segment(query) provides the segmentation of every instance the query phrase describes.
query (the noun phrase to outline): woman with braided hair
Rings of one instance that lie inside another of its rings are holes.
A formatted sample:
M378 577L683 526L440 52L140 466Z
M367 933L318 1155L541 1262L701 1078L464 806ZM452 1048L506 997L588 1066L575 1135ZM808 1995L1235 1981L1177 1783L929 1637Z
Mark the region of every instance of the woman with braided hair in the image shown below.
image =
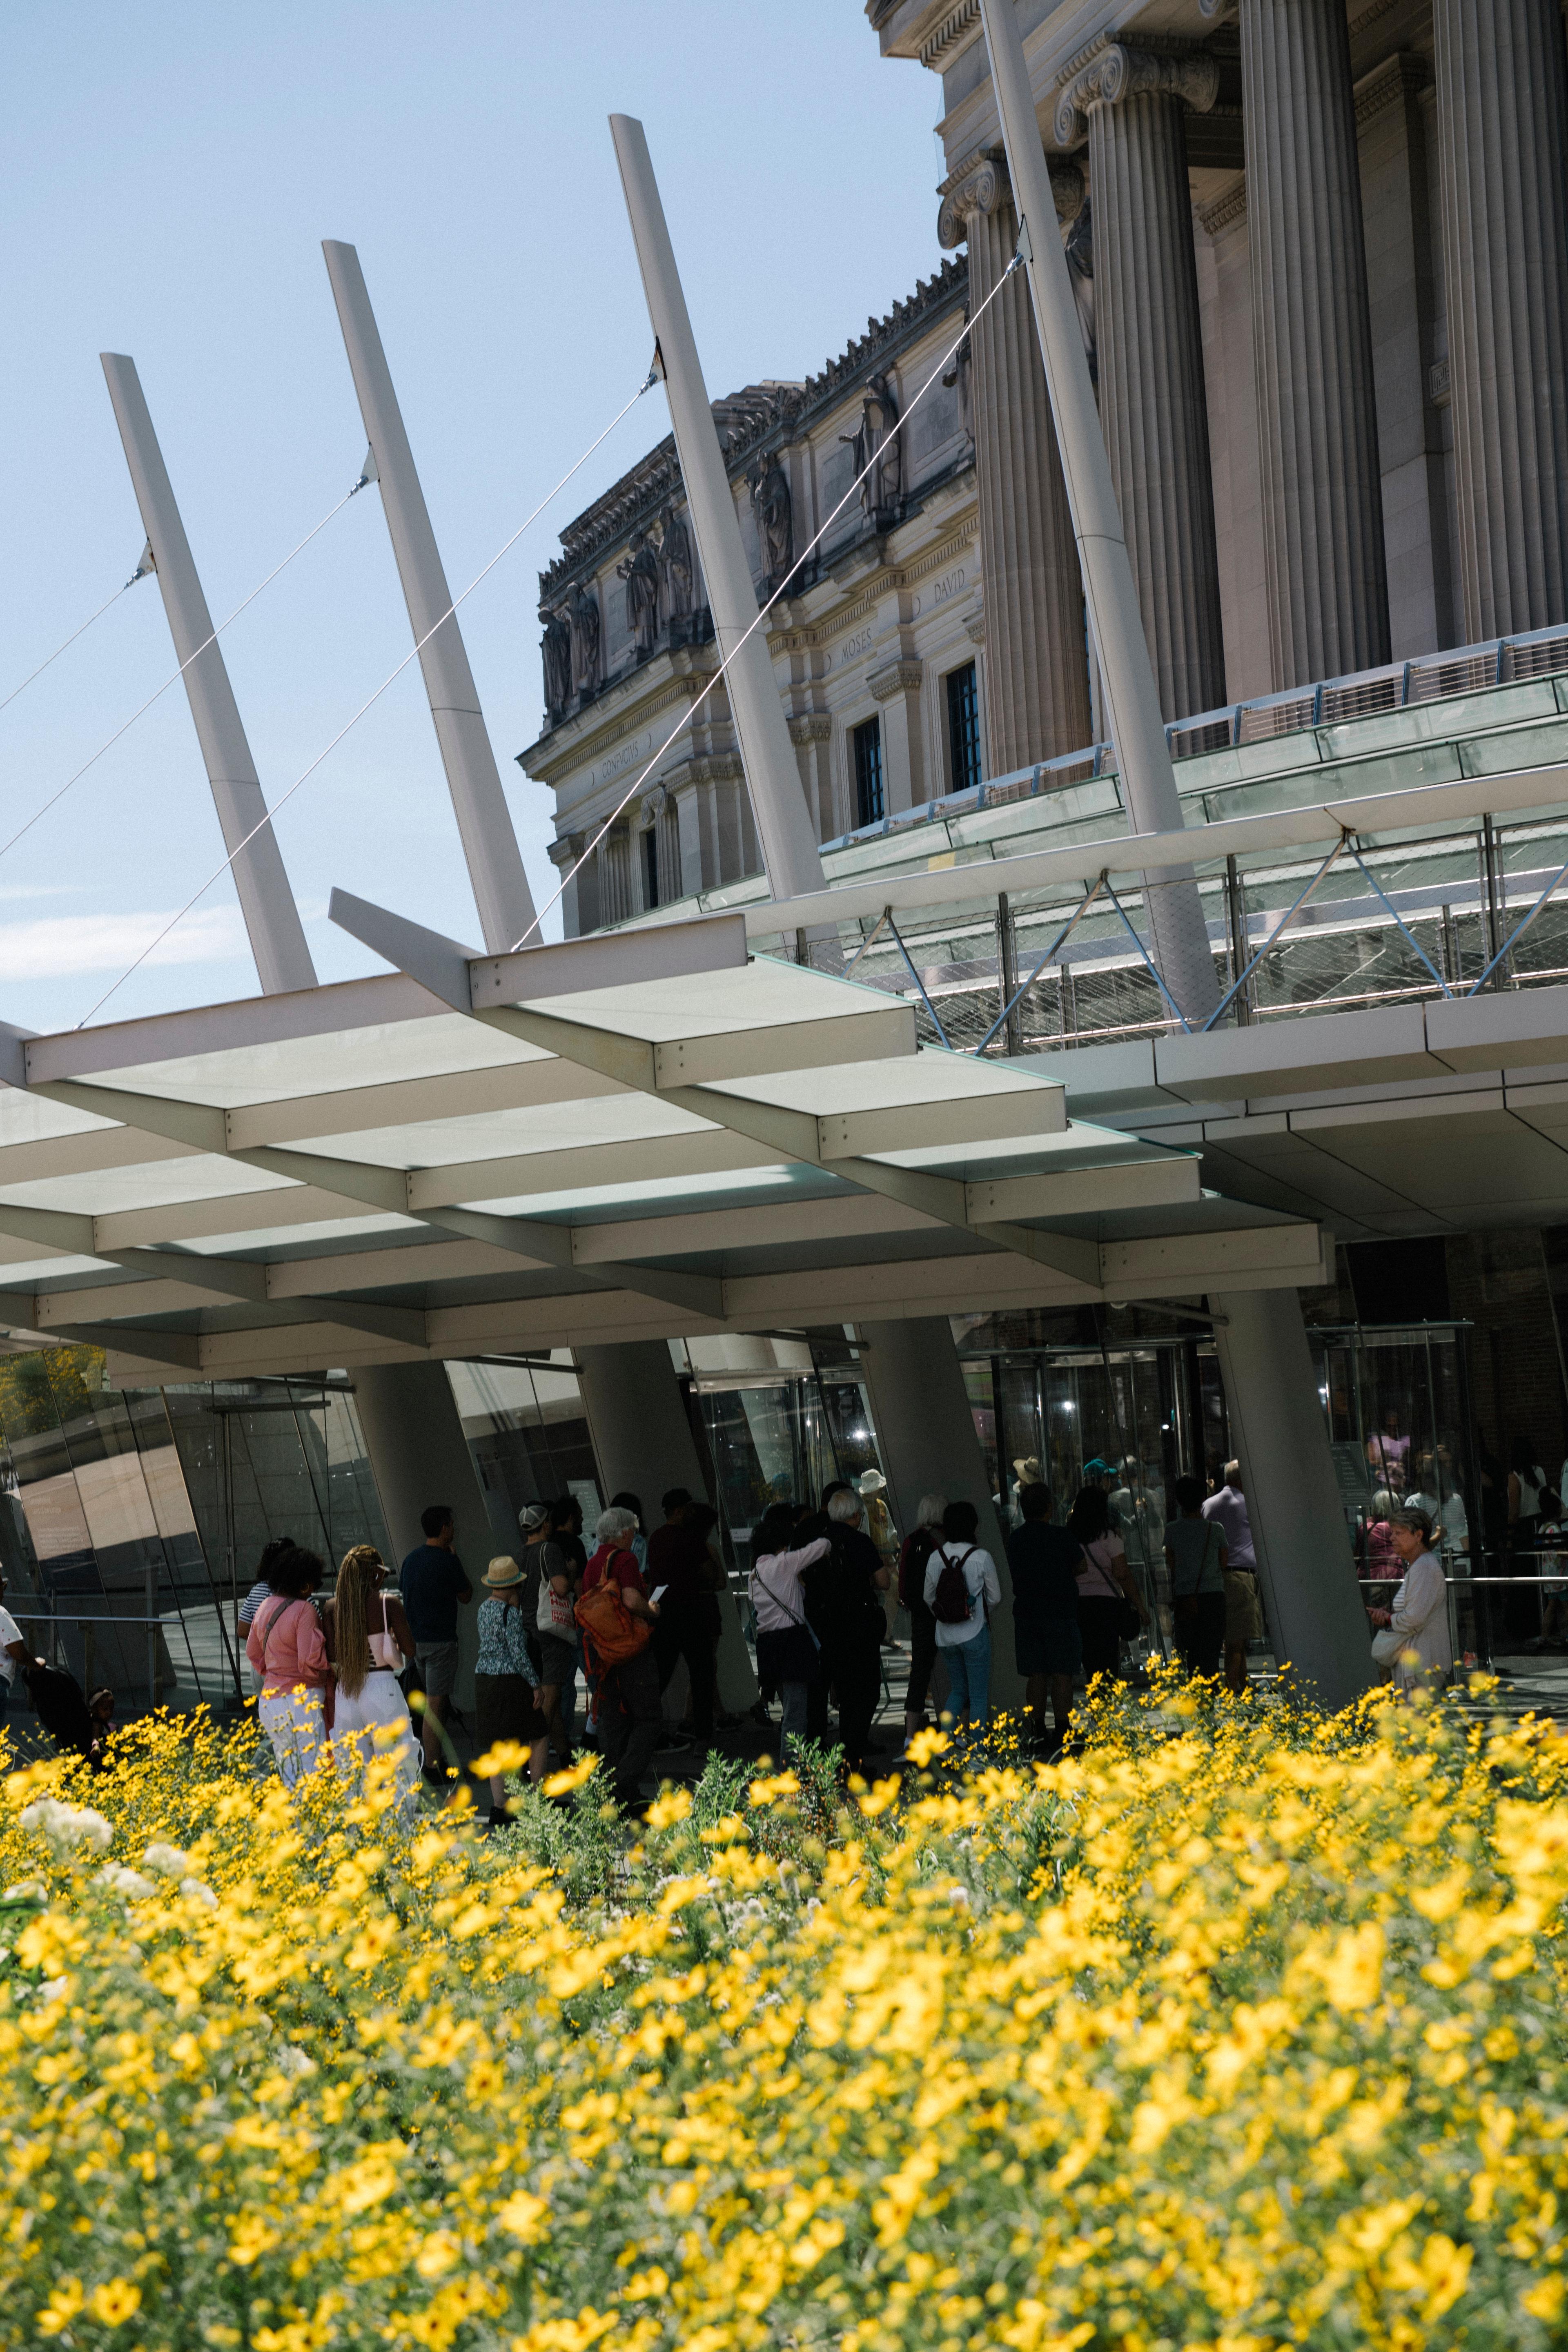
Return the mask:
M349 1549L341 1564L335 1591L325 1611L326 1644L337 1677L331 1738L337 1766L345 1778L359 1778L374 1757L392 1751L396 1759L397 1815L406 1827L416 1812L422 1759L398 1676L416 1649L400 1598L384 1589L388 1570L375 1548L361 1544Z

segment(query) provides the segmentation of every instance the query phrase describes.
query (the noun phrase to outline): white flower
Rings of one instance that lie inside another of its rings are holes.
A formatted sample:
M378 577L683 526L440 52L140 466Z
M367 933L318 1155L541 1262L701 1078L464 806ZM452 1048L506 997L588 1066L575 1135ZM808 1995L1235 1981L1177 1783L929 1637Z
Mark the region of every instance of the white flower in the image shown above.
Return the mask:
M41 1903L47 1900L47 1890L42 1880L32 1878L17 1882L5 1889L1 1899L7 1901L26 1900Z
M190 1856L181 1849L163 1843L153 1843L146 1848L143 1858L145 1867L161 1875L177 1879L184 1877L191 1870Z
M157 1891L154 1882L135 1870L114 1863L105 1864L96 1874L95 1882L118 1893L128 1900L139 1900L153 1895Z
M316 2072L315 2063L299 2045L288 2042L278 2054L276 2063L282 2073L293 2078L301 2078Z
M68 1979L62 1976L43 1982L37 1989L39 2001L43 2003L51 2004L62 1999L68 1989Z
M214 1908L217 1907L218 1898L209 1885L195 1876L188 1875L181 1879L179 1890L182 1895Z
M113 1833L111 1824L103 1815L89 1808L74 1807L52 1797L44 1797L24 1809L19 1818L23 1828L41 1836L57 1852L63 1852L83 1844L100 1852L111 1844Z

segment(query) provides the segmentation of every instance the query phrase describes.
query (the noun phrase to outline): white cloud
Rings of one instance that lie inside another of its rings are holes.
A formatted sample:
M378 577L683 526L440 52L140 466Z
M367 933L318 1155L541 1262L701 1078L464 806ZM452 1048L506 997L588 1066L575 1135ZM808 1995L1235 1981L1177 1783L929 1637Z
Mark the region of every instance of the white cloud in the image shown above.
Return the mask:
M0 924L0 981L14 982L125 971L157 936L175 910L49 918ZM147 965L178 965L248 959L248 944L238 908L194 909L147 958Z

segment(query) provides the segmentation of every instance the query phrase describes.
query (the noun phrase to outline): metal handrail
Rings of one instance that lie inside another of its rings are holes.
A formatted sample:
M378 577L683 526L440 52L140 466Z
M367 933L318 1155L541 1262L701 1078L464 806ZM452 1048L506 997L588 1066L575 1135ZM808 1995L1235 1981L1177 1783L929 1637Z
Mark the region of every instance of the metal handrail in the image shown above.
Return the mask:
M1390 710L1452 699L1511 683L1525 683L1568 669L1568 623L1433 653L1270 693L1170 721L1164 730L1173 756L1205 756L1213 750L1373 716L1378 711L1327 711L1325 707L1337 699L1348 702L1379 686L1398 687L1382 707ZM930 800L822 843L825 853L868 842L917 824L984 810L1001 794L1007 800L1038 795L1057 772L1088 768L1087 782L1115 773L1115 745L1108 740L1006 772L964 791ZM1563 659L1552 667L1520 669L1510 658L1522 649L1560 642ZM1247 719L1307 706L1310 715L1300 727L1248 730ZM1205 746L1204 753L1183 755L1176 752L1176 739L1194 734L1214 734L1225 730L1225 744ZM1440 683L1443 672L1455 675L1452 685ZM1433 677L1440 681L1429 690L1421 690Z

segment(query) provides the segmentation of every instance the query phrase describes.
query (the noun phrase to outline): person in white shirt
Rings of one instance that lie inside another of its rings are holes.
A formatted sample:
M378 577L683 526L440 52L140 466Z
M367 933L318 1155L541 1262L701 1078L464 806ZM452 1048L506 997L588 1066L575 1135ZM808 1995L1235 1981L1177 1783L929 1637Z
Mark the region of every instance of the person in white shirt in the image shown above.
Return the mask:
M996 1568L989 1553L975 1545L979 1517L972 1503L949 1502L943 1516L943 1542L931 1551L926 1566L924 1598L936 1617L935 1640L948 1671L951 1705L955 1717L970 1726L983 1726L988 1716L991 1642L988 1609L1001 1605L1001 1588ZM957 1568L969 1607L962 1618L945 1614L938 1605L938 1593L948 1564Z
M1433 1547L1434 1528L1426 1511L1409 1508L1397 1512L1392 1523L1393 1540L1406 1571L1389 1609L1373 1609L1367 1613L1373 1625L1387 1630L1398 1643L1393 1659L1379 1657L1381 1648L1394 1649L1394 1643L1374 1644L1374 1658L1391 1665L1394 1689L1407 1694L1420 1687L1439 1688L1452 1675L1453 1660L1446 1584L1440 1561Z
M781 1758L807 1737L812 1696L822 1681L819 1641L808 1620L803 1586L804 1571L826 1558L832 1547L825 1536L797 1546L794 1533L797 1514L792 1504L781 1503L770 1507L752 1535L753 1557L749 1586L755 1619L758 1679L779 1689L782 1706Z
M5 1722L18 1677L24 1674L32 1657L16 1619L0 1605L0 1726ZM0 1601L4 1597L6 1583L0 1576Z
M1446 1447L1436 1454L1425 1451L1416 1460L1417 1487L1405 1497L1405 1507L1425 1511L1429 1517L1445 1553L1468 1554L1469 1546L1468 1517L1462 1498L1454 1486Z

